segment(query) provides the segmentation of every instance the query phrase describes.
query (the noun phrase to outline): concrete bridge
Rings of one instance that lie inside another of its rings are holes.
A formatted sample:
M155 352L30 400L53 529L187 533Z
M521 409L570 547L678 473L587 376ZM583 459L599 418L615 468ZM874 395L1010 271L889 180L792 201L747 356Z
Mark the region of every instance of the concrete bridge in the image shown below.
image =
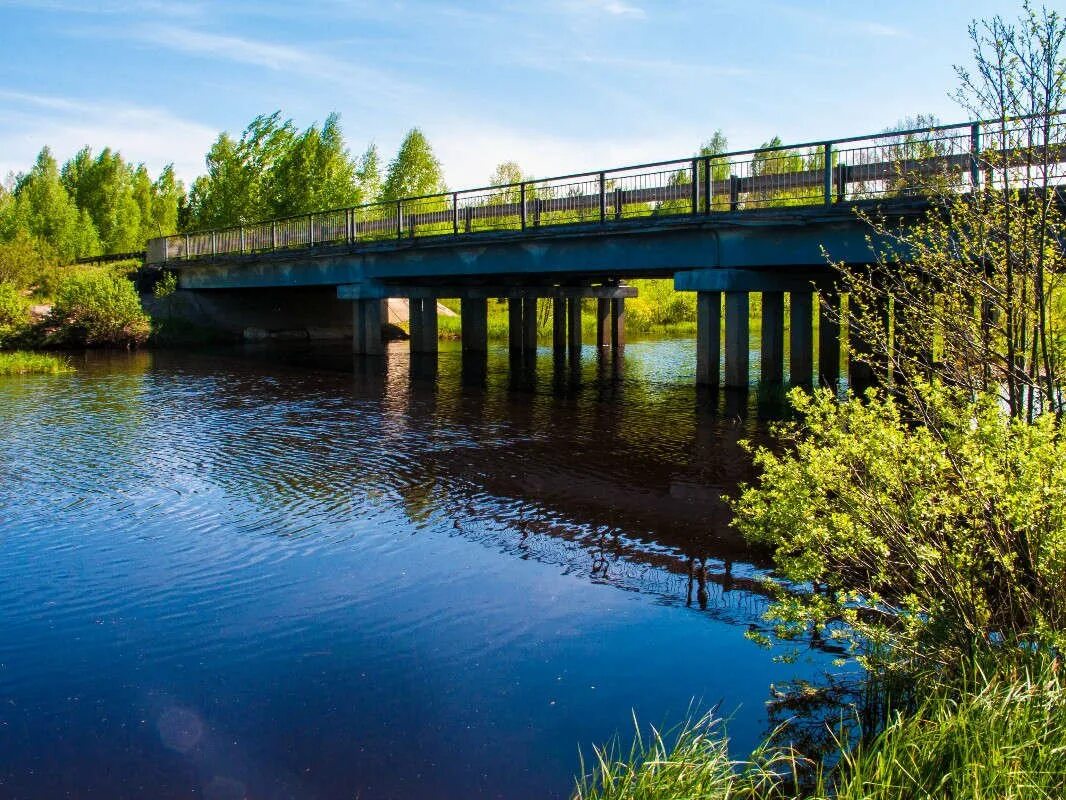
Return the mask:
M749 292L762 292L762 380L783 382L785 293L789 294L790 381L807 385L815 376L832 385L839 379L840 331L831 311L839 301L825 254L838 262L865 263L871 260L870 228L856 212L874 209L904 223L922 216L929 207L919 188L932 178L967 193L982 182L981 122L959 125L699 157L358 206L151 240L148 246L148 264L177 271L179 290L197 295L222 321L345 332L358 354L381 354L382 301L390 297L409 300L411 351L433 353L437 348L437 299L460 298L463 351L475 353L487 350L487 300L504 297L509 303L510 347L520 353L536 349L537 298L552 300L553 346L560 356L581 346L581 303L590 297L597 302L597 345L617 350L624 344L625 299L636 295L626 279L671 277L677 290L697 292L697 380L705 385L747 386L749 379ZM814 352L813 325L816 294L821 294L818 349Z

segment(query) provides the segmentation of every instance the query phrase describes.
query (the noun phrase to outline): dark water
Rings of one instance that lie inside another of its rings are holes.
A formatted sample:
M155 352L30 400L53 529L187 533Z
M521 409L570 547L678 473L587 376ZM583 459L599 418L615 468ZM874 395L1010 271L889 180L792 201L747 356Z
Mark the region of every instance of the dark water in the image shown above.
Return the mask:
M442 353L437 374L396 347L383 371L347 355L268 351L200 356L165 353L85 357L74 375L0 380L0 796L135 798L545 798L566 796L578 767L578 749L630 729L632 709L646 722L676 722L695 698L735 715L729 727L739 754L764 732L769 685L799 675L816 676L829 662L821 653L784 667L743 637L766 605L753 580L760 572L730 530L720 495L751 475L737 441L760 434L753 399L699 396L692 387L693 342L631 343L617 372L587 349L580 369L556 372L543 351L535 370L509 369L504 353L463 371L455 349Z

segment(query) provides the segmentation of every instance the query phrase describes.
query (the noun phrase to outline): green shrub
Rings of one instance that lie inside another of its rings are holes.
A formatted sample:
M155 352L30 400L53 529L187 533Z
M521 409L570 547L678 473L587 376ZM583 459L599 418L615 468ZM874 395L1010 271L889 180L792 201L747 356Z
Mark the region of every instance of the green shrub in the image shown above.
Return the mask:
M133 346L145 342L150 332L150 321L142 308L136 290L130 281L109 271L88 270L69 273L56 286L53 307L48 322L51 331L48 341L65 345L88 345Z
M10 283L0 282L0 347L7 345L13 340L23 335L29 327L29 319L28 302L18 288Z
M771 549L779 575L796 584L813 587L814 592L779 592L770 612L783 636L798 636L813 629L849 643L869 667L952 670L997 643L1066 647L1066 429L1049 413L1031 425L1009 418L993 397L971 402L925 386L922 425L910 424L896 403L875 394L841 403L827 390L812 396L797 390L789 396L802 421L779 428L784 449L755 452L761 475L758 485L746 489L736 504L736 525L752 544Z

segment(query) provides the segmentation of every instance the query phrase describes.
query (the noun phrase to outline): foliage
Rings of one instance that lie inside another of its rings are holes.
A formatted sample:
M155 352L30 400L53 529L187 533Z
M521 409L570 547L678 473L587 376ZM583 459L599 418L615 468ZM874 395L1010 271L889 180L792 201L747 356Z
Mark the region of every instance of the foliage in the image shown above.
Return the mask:
M12 351L8 352L0 352L0 376L5 376L39 374L59 374L73 371L66 359L54 355L23 351Z
M20 351L0 352L0 376L35 374L58 374L73 371L66 360L53 355Z
M0 281L27 288L36 284L55 258L49 247L39 240L34 240L25 230L18 230L9 241L0 241Z
M376 144L371 143L360 157L356 171L356 178L361 189L363 202L368 203L377 201L380 197L382 186L382 179L379 154Z
M997 643L1066 645L1066 441L1062 424L1050 413L1029 424L1008 418L992 397L969 403L946 391L925 386L923 390L929 425L910 425L896 402L870 391L865 398L840 402L827 390L811 396L797 390L789 396L802 421L779 427L782 450L758 449L755 458L762 472L757 486L748 487L735 504L735 524L751 543L773 550L776 568L787 581L815 588L809 594L780 591L770 613L783 637L815 632L848 642L868 666L911 670L915 665L950 670L968 655Z
M418 128L413 128L407 133L396 155L388 166L380 197L384 201L393 201L407 197L414 197L435 194L446 191L440 164L423 132Z
M345 147L338 114L334 113L328 116L320 130L313 125L301 134L294 137L285 151L281 154L267 179L272 206L270 216L285 216L310 211L352 206L364 201L358 178L358 168Z
M103 270L73 271L59 280L48 325L52 330L49 343L82 346L132 346L144 343L149 335L149 319L142 309L136 290L129 280Z
M16 286L7 282L0 282L0 346L4 346L10 339L19 336L27 328L29 321L29 313L27 300Z
M859 343L853 356L884 382L893 381L919 409L924 397L909 388L935 371L941 380L974 393L997 392L1012 415L1031 419L1043 409L1063 410L1063 352L1061 307L1066 271L1066 221L1051 180L1065 131L1042 113L1062 107L1066 100L1066 23L1055 13L1026 6L1016 24L997 18L971 27L976 71L959 70L964 84L959 97L975 115L995 120L984 128L981 188L965 197L956 191L960 176L922 176L921 191L931 197L936 212L905 228L870 214L866 218L884 244L872 267L837 264L844 290L850 295L847 323ZM900 175L900 180L912 185L919 177Z
M153 295L158 298L165 298L173 295L177 288L177 273L173 271L165 271L158 279L153 287Z

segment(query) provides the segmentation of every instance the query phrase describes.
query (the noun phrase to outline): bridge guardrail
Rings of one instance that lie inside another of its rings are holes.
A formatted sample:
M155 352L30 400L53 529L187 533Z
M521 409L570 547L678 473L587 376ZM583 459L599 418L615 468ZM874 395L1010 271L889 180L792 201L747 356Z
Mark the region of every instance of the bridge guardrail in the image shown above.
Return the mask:
M456 236L483 231L512 230L633 218L707 214L762 208L831 204L843 201L919 195L932 187L966 193L995 180L1020 183L1033 177L1034 163L1047 163L1042 150L1036 160L1031 128L1024 119L1003 123L982 121L708 155L355 206L210 230L170 235L148 250L170 263L224 255L251 254L333 245L436 236ZM1060 186L1066 178L1066 122L1061 111L1047 117L1046 144L1052 154L1047 183Z

